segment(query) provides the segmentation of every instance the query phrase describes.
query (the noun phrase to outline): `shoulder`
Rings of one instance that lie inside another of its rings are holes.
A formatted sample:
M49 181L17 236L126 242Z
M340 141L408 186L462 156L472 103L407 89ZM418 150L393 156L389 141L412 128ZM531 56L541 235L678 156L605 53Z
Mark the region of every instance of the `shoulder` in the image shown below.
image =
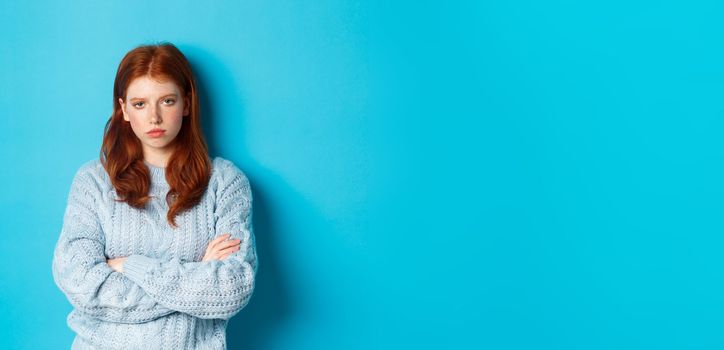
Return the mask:
M81 187L87 190L101 190L110 185L110 179L102 164L98 158L88 160L80 164L73 177L72 184L72 188Z
M244 171L243 171L235 164L231 160L216 156L212 162L212 174L211 176L212 180L218 184L218 189L222 192L231 188L236 188L241 190L250 194L250 182Z
M241 179L248 182L248 179L245 173L235 164L231 161L227 159L218 156L213 159L212 166L212 177L216 176L218 180L225 182L237 179Z
M94 158L95 159L88 160L81 164L78 168L76 172L76 176L80 175L85 176L96 174L98 170L103 168L102 163L101 165L100 159Z
M94 159L83 162L79 165L76 170L71 183L68 196L68 203L74 203L73 206L77 208L80 204L90 210L95 210L101 199L103 192L108 186L106 183L108 177L99 159Z

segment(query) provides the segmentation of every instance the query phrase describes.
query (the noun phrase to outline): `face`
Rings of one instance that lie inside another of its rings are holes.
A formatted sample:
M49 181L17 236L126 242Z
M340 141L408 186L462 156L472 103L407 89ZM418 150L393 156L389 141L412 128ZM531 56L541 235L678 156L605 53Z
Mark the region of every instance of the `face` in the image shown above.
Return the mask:
M173 142L182 127L183 117L189 115L189 107L187 102L181 95L180 89L172 80L162 81L157 81L148 76L144 76L135 79L131 82L127 89L125 102L121 97L118 101L122 108L124 120L130 122L132 129L142 144L145 158L162 159L168 157L173 150ZM164 131L158 134L148 133L155 129L160 129Z

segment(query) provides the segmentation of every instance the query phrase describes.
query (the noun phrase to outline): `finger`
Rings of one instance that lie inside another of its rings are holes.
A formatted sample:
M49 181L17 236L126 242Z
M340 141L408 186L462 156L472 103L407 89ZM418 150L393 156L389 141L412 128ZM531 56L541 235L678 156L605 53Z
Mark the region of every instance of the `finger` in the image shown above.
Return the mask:
M218 244L214 247L214 249L219 250L221 250L232 246L239 245L241 241L240 239L232 239L234 240L230 240L222 242Z
M213 246L217 245L219 243L224 241L230 237L232 235L229 233L225 233L227 234L224 234L215 238L215 239L211 241L210 245Z
M231 247L218 252L219 260L223 259L223 258L227 257L236 252L239 251L240 248L237 246L233 247Z
M215 252L214 257L214 259L218 259L219 260L223 258L221 257L227 256L234 253L236 251L238 251L238 249L232 248L228 248L222 251Z
M230 241L226 241L218 244L214 247L212 248L211 252L217 252L221 251L230 247L239 246L240 242L241 241L236 241L232 240Z
M239 245L235 245L235 246L228 247L224 249L219 250L218 253L220 254L224 254L228 252L232 252L237 251L241 248L240 247Z
M240 249L236 248L237 249L230 249L232 250L222 255L219 259L220 260L226 259L227 258L234 253Z
M234 247L229 247L227 248L221 249L217 249L213 252L212 253L213 257L218 259L219 257L229 251L234 249Z
M211 241L210 242L207 248L208 249L212 248L217 244L223 241L229 237L230 237L230 234L227 233L218 237Z

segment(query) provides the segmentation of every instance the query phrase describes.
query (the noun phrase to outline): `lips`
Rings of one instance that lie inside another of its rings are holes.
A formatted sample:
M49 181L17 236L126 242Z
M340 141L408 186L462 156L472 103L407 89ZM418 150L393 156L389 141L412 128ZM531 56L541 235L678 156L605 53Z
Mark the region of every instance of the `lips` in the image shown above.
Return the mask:
M154 129L146 133L151 137L153 137L155 138L163 136L165 132L165 130L156 128L158 129Z

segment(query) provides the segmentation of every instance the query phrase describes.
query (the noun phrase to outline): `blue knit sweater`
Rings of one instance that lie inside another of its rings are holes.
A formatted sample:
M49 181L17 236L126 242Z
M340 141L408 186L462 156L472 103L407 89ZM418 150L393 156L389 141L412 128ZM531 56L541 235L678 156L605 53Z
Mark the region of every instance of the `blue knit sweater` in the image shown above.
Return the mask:
M253 292L257 266L255 240L252 225L252 199L249 182L244 173L230 161L217 156L212 162L212 174L208 187L199 204L176 217L177 229L172 228L166 219L168 208L165 199L169 186L165 178L165 169L145 163L151 172L151 187L149 193L153 197L144 210L135 209L124 202L116 202L117 195L108 175L98 159L86 162L76 172L71 185L61 231L55 248L52 266L54 281L74 308L67 317L67 324L76 334L71 349L226 349L226 328L228 320L247 305ZM240 249L223 260L201 261L209 242L226 233L231 233L230 239L241 239ZM121 274L106 264L106 259L128 256Z

